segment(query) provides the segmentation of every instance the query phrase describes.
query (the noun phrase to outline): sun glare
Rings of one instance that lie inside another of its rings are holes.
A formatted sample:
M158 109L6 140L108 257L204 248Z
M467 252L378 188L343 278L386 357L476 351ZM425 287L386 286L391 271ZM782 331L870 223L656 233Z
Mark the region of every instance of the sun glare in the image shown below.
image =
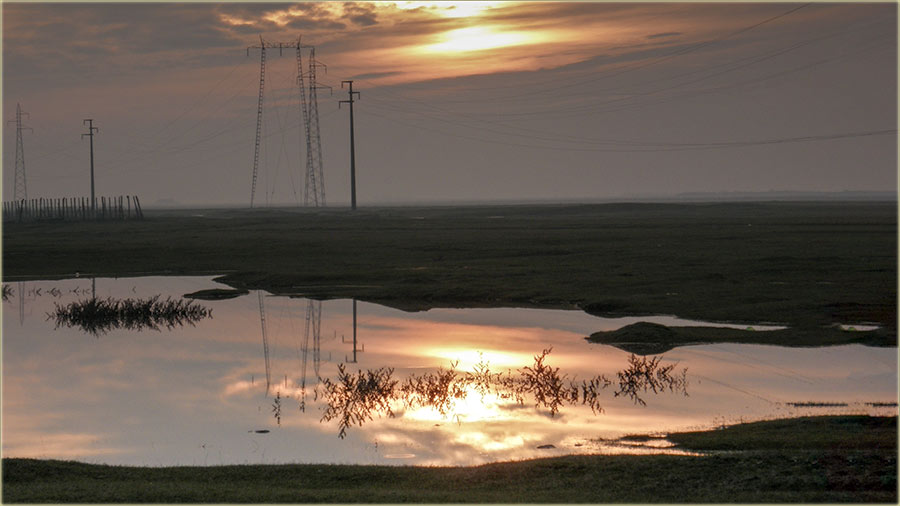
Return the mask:
M446 53L478 51L526 44L536 42L531 35L523 32L504 32L485 27L467 27L446 32L441 35L442 42L423 46L421 51L431 53Z
M406 411L404 417L409 419L433 422L449 422L453 423L478 422L489 420L506 420L512 417L511 411L501 409L502 405L510 404L512 401L500 399L495 393L480 393L474 385L467 385L464 397L453 400L449 413L441 413L432 406L426 406L413 408Z
M457 370L471 371L475 365L480 363L487 364L493 368L501 367L504 368L515 368L530 364L533 356L526 354L490 350L484 351L480 351L467 348L432 348L424 352L425 356L436 357L457 363Z

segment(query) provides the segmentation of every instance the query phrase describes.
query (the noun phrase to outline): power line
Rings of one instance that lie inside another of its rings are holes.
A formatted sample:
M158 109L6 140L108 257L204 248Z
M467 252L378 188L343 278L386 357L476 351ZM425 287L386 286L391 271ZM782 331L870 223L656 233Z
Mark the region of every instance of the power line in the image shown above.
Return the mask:
M488 126L474 125L466 125L466 127L506 136L567 143L578 145L596 145L601 144L635 146L673 146L679 143L651 141L635 141L600 139L569 135L551 134L545 131L514 126L507 122L484 119L470 113L452 112L429 103L409 99L419 103L426 108L453 116L460 116L465 120L480 123ZM739 86L754 84L850 56L856 53L869 51L873 46L864 46L853 52L816 61L809 64L744 81L714 88L687 92L674 96L643 103L626 104L613 108L607 107L603 109L592 108L583 104L574 109L577 115L613 112L635 107L644 107L701 94L707 94L722 91ZM797 48L838 34L830 35L809 40L773 52L737 60L742 64L731 67L714 75L718 75L780 55ZM417 110L406 110L393 104L376 98L373 107L398 112L407 112L430 119L458 126L463 126L456 121ZM572 116L558 109L542 113L542 119ZM700 78L693 81L646 93L641 96L656 94L706 79ZM539 113L508 113L503 116L533 116ZM607 105L621 100L607 101L600 105ZM498 130L489 126L496 126L504 130ZM630 99L635 97L624 97Z
M777 15L716 38L680 49L655 60L616 69L617 71L580 81L574 81L566 84L562 84L549 88L530 91L517 94L505 94L505 99L528 97L549 92L556 92L560 90L592 83L639 69L659 64L677 57L694 52L698 50L749 31L792 14L810 5L807 3Z
M418 124L412 124L397 120L392 117L370 112L374 116L396 123L418 129L427 130L447 136L476 141L493 145L497 144L542 150L621 153L632 153L709 150L779 144L821 141L848 138L878 136L898 133L896 129L889 129L809 136L743 141L733 141L709 143L671 143L665 146L625 147L621 148L607 147L552 146L531 143L527 144L460 134Z

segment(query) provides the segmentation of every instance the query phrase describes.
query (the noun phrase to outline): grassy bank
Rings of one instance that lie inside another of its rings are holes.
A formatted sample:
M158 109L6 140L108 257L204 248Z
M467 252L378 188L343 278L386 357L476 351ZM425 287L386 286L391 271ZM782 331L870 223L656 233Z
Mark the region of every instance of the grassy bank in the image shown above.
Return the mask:
M634 204L366 209L353 213L347 210L224 210L148 212L145 222L3 224L3 281L73 276L124 276L154 274L224 274L223 281L234 287L325 298L352 297L407 309L436 307L519 306L580 308L597 315L669 314L696 319L756 323L769 320L807 329L838 323L875 322L896 332L897 224L895 203L739 203L731 204Z
M732 343L751 344L761 344L798 347L807 347L852 344L860 344L872 346L897 346L896 330L880 328L866 331L850 330L843 330L836 326L805 328L791 328L763 331L716 327L672 327L646 322L639 322L616 330L595 332L587 338L590 342L608 344L630 352L643 355L664 353L676 347L695 344Z
M3 460L3 502L229 502L246 503L271 502L594 502L897 502L897 419L844 416L808 418L750 424L710 432L672 434L668 438L685 448L701 451L730 450L699 457L665 455L647 456L575 456L469 467L403 467L327 465L289 465L154 468L100 466L71 462L12 459Z

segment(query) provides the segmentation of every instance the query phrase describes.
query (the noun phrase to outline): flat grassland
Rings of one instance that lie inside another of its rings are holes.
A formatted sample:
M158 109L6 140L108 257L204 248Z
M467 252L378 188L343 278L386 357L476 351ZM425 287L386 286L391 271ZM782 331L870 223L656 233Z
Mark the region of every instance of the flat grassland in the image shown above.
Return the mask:
M233 503L360 502L489 502L598 503L621 502L712 503L861 502L897 503L897 417L842 416L805 418L745 424L708 432L671 434L667 437L683 449L707 453L703 456L649 455L572 456L466 467L408 467L328 465L261 465L153 468L104 466L70 462L21 459L3 459L3 501L8 503L67 502L89 503L192 502Z
M234 287L321 298L355 298L415 311L432 307L481 307L500 306L576 308L601 316L668 314L690 319L753 324L772 321L811 333L836 324L875 323L883 329L869 344L896 345L897 289L897 203L772 203L624 204L400 208L332 209L287 209L147 211L145 221L3 224L3 280L104 276L222 274L222 281ZM815 345L785 333L779 344Z

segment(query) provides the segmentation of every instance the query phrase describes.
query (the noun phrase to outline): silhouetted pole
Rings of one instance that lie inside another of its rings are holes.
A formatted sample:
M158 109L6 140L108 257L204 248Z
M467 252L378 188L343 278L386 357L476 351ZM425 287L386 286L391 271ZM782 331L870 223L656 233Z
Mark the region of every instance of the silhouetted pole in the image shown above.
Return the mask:
M350 110L350 162L351 184L351 209L356 210L356 193L355 170L355 149L353 112L354 94L358 97L360 96L360 92L354 92L352 87L353 81L351 80L346 80L342 82L342 89L345 83L349 83L349 100L343 100L339 102L339 108L341 103L348 103Z
M83 124L88 124L89 128L89 132L85 134L82 134L82 139L86 134L90 139L90 153L91 175L91 205L92 213L96 211L95 193L94 176L94 166L93 143L93 136L95 131L100 131L97 127L92 127L92 119L83 119Z

